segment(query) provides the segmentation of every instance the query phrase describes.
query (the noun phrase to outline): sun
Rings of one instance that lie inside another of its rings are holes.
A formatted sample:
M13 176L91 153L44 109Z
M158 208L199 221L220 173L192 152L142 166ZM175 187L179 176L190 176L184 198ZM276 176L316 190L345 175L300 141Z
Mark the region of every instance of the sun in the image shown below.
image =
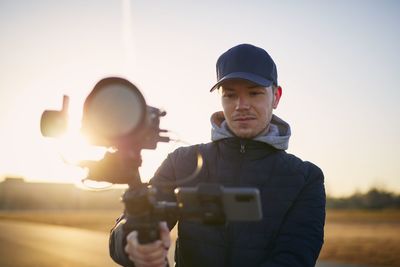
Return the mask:
M91 145L86 137L79 132L68 132L60 138L59 143L60 154L67 163L78 165L80 161L85 160L101 160L109 149L102 147Z
M19 167L19 172L29 180L38 180L48 182L54 182L77 183L87 177L88 173L87 169L80 167L79 163L84 160L90 160L97 161L101 160L109 149L105 147L94 146L90 142L88 137L83 135L80 130L81 126L82 110L81 106L77 104L74 106L68 105L68 101L64 103L61 111L65 111L66 126L65 131L56 137L51 137L41 136L36 145L30 144L31 156L25 155L28 159L24 165Z

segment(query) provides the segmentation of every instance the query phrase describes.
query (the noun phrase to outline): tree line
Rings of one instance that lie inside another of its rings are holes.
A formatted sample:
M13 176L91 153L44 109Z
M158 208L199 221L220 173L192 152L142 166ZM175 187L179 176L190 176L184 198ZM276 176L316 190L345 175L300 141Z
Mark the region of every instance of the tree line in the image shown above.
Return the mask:
M368 192L364 193L357 192L350 196L346 197L335 197L327 196L327 203L326 207L333 209L371 209L375 210L382 209L400 209L400 194L388 191L384 189L375 188L371 188Z

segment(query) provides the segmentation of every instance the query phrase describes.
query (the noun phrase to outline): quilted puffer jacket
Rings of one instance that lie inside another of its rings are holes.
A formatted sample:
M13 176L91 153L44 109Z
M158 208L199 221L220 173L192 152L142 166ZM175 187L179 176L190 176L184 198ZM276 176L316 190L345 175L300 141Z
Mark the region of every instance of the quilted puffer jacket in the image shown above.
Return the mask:
M222 129L213 132L213 142L201 145L179 148L168 156L156 173L152 181L153 184L176 183L190 175L197 166L197 151L201 152L205 161L203 169L197 177L185 185L193 186L201 182L217 183L230 187L255 187L259 189L262 203L263 219L258 222L228 222L224 225L214 226L185 221L178 221L178 239L176 244L175 263L178 267L214 267L256 266L271 267L275 266L300 267L314 266L323 243L325 212L325 197L323 172L315 165L302 160L284 151L288 139L285 135L290 135L290 127L274 115L272 129L269 134L269 142L264 142L262 137L251 140L234 137ZM131 266L122 248L121 228L116 227L110 236L110 252L113 259L122 265ZM173 196L168 194L159 194L160 199L173 200ZM170 220L168 225L172 228L176 222ZM213 125L223 129L223 124Z

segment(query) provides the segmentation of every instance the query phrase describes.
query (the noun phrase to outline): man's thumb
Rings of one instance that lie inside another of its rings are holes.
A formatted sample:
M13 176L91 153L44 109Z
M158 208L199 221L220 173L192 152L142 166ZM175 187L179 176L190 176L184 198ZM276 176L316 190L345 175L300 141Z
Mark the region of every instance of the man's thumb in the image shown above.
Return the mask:
M164 249L169 249L171 243L170 232L166 222L160 222L159 226L160 230L160 237L164 247L166 248Z

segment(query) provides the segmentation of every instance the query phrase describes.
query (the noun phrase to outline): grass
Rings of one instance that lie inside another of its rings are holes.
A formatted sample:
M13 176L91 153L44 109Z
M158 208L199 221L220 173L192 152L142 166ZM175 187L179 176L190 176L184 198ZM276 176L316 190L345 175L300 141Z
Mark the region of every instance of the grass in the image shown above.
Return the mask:
M320 255L320 259L331 260L348 263L365 264L375 266L400 266L400 210L366 211L362 211L358 210L354 211L332 210L328 210L325 231L325 243Z
M357 211L328 210L325 231L325 243L320 255L320 259L347 263L364 264L374 266L400 266L400 210L367 211L355 210ZM105 210L101 211L64 211L60 212L50 211L18 211L0 212L0 219L17 220L68 226L106 232L110 230L115 220L120 214L121 210ZM177 234L173 232L173 238ZM172 257L173 250L170 253Z

